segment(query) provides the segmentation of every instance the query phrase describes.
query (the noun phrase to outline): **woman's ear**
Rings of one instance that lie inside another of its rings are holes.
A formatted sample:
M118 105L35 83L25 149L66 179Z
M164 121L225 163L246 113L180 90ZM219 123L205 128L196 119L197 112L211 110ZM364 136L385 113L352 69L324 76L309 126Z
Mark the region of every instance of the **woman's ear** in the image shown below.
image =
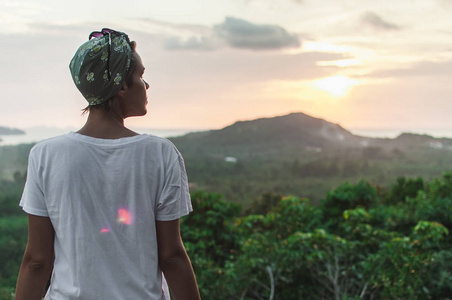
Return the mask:
M118 92L117 94L120 96L124 96L122 95L128 90L128 86L126 82L124 82L121 88Z
M121 88L121 90L127 90L128 88L127 82L125 80Z

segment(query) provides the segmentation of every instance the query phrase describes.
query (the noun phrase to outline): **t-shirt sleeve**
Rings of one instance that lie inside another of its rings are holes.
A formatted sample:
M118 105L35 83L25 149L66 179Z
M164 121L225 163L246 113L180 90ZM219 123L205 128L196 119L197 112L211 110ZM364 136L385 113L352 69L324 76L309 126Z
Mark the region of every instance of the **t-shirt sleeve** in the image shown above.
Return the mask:
M177 158L169 169L165 181L163 188L157 203L156 214L156 221L168 221L175 220L190 213L193 209L192 208L188 185L188 181L183 158L180 153L176 150L177 154Z
M27 178L21 200L19 204L23 209L26 213L39 216L47 217L49 216L45 202L44 194L42 188L42 181L39 175L39 171L37 162L34 153L33 148L29 156L27 174Z

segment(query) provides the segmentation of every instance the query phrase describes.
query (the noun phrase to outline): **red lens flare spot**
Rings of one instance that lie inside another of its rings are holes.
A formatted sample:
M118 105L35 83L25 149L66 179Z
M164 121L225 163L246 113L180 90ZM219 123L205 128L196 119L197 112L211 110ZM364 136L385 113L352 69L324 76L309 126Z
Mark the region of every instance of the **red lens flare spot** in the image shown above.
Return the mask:
M123 208L119 208L121 209L118 209L118 222L128 225L131 225L133 222L133 217L131 213L128 209Z
M100 233L103 233L110 232L110 229L106 227L105 227L101 229Z

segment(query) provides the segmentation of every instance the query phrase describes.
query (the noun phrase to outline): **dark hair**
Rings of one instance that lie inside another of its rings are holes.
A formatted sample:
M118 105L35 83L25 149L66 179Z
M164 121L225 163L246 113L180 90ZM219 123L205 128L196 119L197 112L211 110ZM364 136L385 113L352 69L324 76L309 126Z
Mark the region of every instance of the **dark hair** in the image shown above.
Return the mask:
M132 50L131 55L131 60L128 72L125 81L128 87L133 85L133 79L132 75L136 69L137 67L137 63L135 58L133 54L136 52L136 42L132 40L129 44ZM111 105L113 98L112 96L111 98L99 104L90 106L91 105L89 105L83 109L82 110L82 115L84 115L90 111L92 109L103 109L108 112L111 108Z

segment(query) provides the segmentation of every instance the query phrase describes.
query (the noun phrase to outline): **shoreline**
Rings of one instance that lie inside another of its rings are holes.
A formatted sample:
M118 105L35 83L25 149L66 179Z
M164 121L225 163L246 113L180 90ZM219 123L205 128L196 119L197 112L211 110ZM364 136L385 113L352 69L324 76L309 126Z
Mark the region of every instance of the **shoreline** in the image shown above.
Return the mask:
M25 129L23 134L10 135L0 135L0 146L2 146L35 143L48 138L64 134L78 129L73 128L39 127L34 127ZM411 133L421 135L428 135L438 139L445 138L452 139L452 129L431 129L427 130L423 129L389 129L359 128L355 128L351 129L346 129L355 135L372 138L387 138L392 139L396 138L403 133ZM182 136L189 133L213 130L214 129L192 128L179 129L173 128L166 129L138 128L131 127L131 129L139 133L143 133L150 134L166 138Z
M32 127L34 128L25 129L25 134L11 135L0 135L0 147L3 146L25 144L35 143L43 140L49 138L60 135L65 134L72 131L78 130L74 128L64 128L42 127ZM144 134L144 133L166 138L172 137L181 136L188 133L198 131L203 131L207 129L157 129L137 128L129 127L133 130L139 133Z

